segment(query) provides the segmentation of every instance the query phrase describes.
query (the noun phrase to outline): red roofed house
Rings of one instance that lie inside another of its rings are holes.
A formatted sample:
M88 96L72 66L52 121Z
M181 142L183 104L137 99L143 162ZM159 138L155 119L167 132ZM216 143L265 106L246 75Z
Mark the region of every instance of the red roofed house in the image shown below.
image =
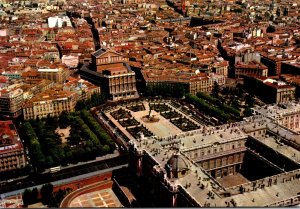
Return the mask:
M0 172L18 169L23 168L26 166L26 161L24 149L15 127L12 121L10 120L8 121L0 121Z

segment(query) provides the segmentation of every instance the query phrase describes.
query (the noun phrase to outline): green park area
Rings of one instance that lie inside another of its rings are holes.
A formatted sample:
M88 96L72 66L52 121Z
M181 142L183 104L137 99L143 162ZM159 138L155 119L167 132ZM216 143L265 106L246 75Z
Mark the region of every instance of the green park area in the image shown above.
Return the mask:
M30 161L35 169L41 170L55 166L66 165L70 163L75 164L84 161L92 160L99 156L105 155L111 153L115 150L115 143L111 138L91 114L91 113L86 110L71 112L73 113L64 112L58 117L52 117L48 116L47 118L31 120L25 121L22 125L22 130L26 144L29 150Z

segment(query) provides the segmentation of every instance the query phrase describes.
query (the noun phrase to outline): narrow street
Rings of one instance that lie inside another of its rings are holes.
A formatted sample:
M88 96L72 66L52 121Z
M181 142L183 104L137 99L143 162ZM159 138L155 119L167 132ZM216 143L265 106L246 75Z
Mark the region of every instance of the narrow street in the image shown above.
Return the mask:
M92 26L91 31L92 29L93 38L95 47L95 51L99 50L101 46L100 47L100 42L99 33L97 29L96 30L95 25L91 17L86 17L85 19L88 23L89 24Z

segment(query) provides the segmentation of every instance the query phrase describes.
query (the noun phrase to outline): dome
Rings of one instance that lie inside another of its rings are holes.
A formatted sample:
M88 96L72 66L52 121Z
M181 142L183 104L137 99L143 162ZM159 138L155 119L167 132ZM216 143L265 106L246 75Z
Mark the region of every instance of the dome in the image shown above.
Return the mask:
M168 161L167 163L170 168L171 168L174 173L174 171L176 172L180 172L184 171L189 170L190 165L189 164L189 163L182 155L178 154L174 154Z

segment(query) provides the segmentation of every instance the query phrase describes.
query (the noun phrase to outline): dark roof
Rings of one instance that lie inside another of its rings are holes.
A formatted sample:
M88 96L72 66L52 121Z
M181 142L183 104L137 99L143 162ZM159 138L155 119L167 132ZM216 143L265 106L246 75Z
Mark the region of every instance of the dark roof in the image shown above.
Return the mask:
M100 49L96 51L92 54L92 55L96 57L100 56L101 55L107 51L104 49Z
M189 163L182 155L178 154L174 154L168 161L167 164L169 164L169 165L172 169L172 171L180 172L184 170L188 170L190 166Z

